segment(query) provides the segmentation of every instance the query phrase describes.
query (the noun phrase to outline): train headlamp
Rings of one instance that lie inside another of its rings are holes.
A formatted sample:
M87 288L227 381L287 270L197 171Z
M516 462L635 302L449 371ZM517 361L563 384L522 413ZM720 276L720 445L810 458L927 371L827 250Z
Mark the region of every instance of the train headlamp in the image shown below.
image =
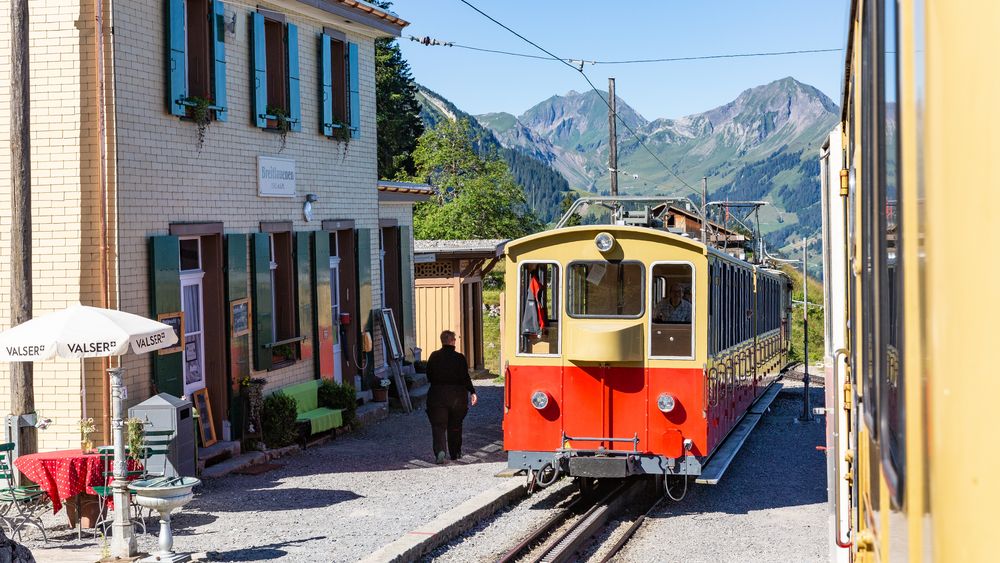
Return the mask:
M549 402L548 394L543 391L535 391L531 396L531 402L534 407L538 410L544 410L547 406Z
M668 394L664 393L659 395L657 399L657 406L660 411L664 413L668 413L674 410L675 406L675 398Z
M609 233L605 232L601 232L593 239L598 250L602 252L608 252L614 247L615 241L614 237Z

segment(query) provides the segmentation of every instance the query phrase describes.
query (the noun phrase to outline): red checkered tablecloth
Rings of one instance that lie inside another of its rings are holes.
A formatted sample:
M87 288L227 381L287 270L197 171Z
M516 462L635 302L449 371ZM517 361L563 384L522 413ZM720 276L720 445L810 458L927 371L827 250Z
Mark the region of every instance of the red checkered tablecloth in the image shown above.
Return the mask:
M59 512L63 502L81 493L94 494L93 487L105 485L107 481L103 474L104 470L101 458L98 454L85 454L79 449L22 455L15 460L15 467L47 493L52 501L54 512Z

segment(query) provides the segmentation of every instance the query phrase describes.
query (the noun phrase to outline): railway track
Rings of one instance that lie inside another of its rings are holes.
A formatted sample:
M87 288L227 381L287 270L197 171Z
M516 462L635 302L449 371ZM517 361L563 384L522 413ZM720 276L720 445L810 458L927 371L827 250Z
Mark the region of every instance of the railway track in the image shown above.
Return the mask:
M590 494L577 493L571 502L558 513L538 527L526 538L499 559L503 563L511 563L517 561L530 561L538 563L555 563L573 560L604 528L608 523L629 509L639 505L642 514L629 526L605 555L602 561L608 561L622 548L641 525L642 519L659 503L660 497L650 493L654 487L649 479L631 479L611 486L599 487Z

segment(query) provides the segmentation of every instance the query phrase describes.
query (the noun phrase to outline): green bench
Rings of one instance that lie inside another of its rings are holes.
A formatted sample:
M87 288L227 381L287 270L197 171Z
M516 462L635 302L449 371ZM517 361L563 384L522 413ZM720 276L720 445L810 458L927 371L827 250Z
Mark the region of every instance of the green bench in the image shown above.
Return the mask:
M321 380L314 380L277 389L274 393L279 393L295 398L298 416L296 422L303 425L308 423L311 435L341 427L343 425L342 410L320 407L318 403L318 390L321 384Z

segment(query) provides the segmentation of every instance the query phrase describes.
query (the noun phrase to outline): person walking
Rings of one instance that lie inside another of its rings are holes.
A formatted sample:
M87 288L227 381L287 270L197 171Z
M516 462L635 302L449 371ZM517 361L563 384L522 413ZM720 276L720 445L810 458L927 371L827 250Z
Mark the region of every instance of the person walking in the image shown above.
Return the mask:
M470 405L476 406L478 399L469 374L468 363L464 355L455 350L456 337L454 331L444 330L440 336L442 347L431 354L427 362L427 375L430 385L427 402L427 414L432 428L433 450L437 464L444 463L446 454L456 461L461 455L463 421Z

